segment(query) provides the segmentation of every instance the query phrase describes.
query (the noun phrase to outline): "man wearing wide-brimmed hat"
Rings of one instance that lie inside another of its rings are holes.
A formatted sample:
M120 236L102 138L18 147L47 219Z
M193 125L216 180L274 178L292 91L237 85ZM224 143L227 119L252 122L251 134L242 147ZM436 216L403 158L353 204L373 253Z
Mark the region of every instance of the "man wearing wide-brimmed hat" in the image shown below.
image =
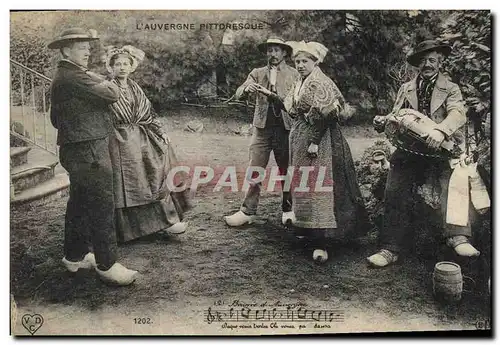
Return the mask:
M268 62L267 66L253 69L246 80L237 90L235 96L239 98L255 95L256 101L253 122L254 127L250 147L250 168L246 171L251 171L255 168L266 169L272 150L281 176L286 175L289 162L289 145L288 138L291 125L291 118L276 99L284 99L299 77L298 71L286 64L285 57L291 55L292 47L280 38L272 37L258 45L258 49L267 56ZM239 226L253 222L259 201L261 184L252 182L258 180L254 172L251 176L247 176L250 186L240 210L235 214L225 217L226 223L231 226ZM293 214L291 206L291 199L289 191L282 191L282 222L285 224L293 221ZM281 180L282 188L285 184Z
M443 238L448 246L454 249L457 255L472 257L480 254L469 242L471 231L470 224L447 224L448 188L452 171L448 159L435 154L445 139L452 139L459 147L464 148L464 135L462 129L466 121L466 111L459 87L439 71L443 61L451 52L451 47L434 40L427 40L418 44L412 53L407 57L407 61L419 70L418 77L402 85L398 93L393 110L390 115L397 115L400 110L406 108L415 110L433 120L438 125L427 135L424 151L414 152L399 147L391 157L391 166L386 185L384 205L385 209L383 225L380 231L379 238L381 250L368 258L369 263L376 267L383 267L396 262L412 227L412 211L415 189L439 214L440 226L443 230ZM375 127L382 131L388 116L377 116L374 120Z
M120 285L128 285L136 279L137 272L128 269L116 262L116 235L114 227L114 205L112 168L108 144L108 137L112 129L111 115L109 105L119 99L119 88L104 77L89 71L87 67L90 54L90 42L98 39L94 30L86 31L80 28L73 28L64 31L59 37L47 46L52 49L59 49L62 57L51 86L51 122L58 131L57 142L60 147L60 162L70 175L70 194L67 206L65 221L64 252L63 264L71 272L75 272L79 269L96 269L101 279L107 282Z

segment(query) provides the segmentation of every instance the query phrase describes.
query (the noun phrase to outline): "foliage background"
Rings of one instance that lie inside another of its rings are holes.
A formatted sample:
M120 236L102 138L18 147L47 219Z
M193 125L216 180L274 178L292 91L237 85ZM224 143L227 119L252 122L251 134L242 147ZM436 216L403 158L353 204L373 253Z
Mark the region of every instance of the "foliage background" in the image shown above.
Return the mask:
M352 11L77 11L11 12L11 58L47 76L52 77L60 53L47 49L46 45L65 28L76 26L97 29L102 42L95 46L91 64L96 69L103 70L99 57L105 45L135 45L146 52L146 59L133 75L153 102L157 110L169 109L186 100L195 97L203 84L216 84L219 95L229 97L244 80L251 69L266 64L265 58L256 48L256 44L264 40L270 35L278 35L287 40L321 41L330 51L321 68L337 83L347 100L355 110L354 122L369 122L375 115L389 112L400 84L415 76L415 70L406 63L406 56L417 41L429 38L438 38L452 45L454 51L444 67L454 81L459 84L472 114L484 119L489 113L491 104L491 17L489 11ZM264 30L242 30L233 32L233 45L222 45L224 30L165 31L137 30L137 23L197 23L235 23L263 23ZM14 72L11 77L14 98L19 85L18 77Z

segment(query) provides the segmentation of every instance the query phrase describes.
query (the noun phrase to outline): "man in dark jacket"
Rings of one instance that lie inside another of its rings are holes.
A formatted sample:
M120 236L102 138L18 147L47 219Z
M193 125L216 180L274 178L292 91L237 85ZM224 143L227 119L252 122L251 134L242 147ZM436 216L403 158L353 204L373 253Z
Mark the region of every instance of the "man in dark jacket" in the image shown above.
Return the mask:
M253 69L246 80L237 90L235 94L236 98L242 98L256 95L256 103L253 121L254 128L250 146L250 169L259 168L263 170L267 167L272 150L281 176L286 175L289 163L289 143L288 138L292 121L286 111L281 108L268 96L269 91L276 94L283 100L293 86L295 82L300 76L296 70L285 63L285 57L291 55L292 47L279 38L270 38L265 42L259 45L259 50L268 56L268 66ZM256 214L260 195L261 183L250 182L249 188L239 212L223 218L229 226L239 226L252 223ZM282 222L286 224L295 221L291 203L291 196L288 190L282 192ZM258 178L252 175L251 180ZM286 184L281 181L282 188Z
M60 162L70 175L70 194L67 206L65 222L64 257L62 261L70 272L76 272L79 268L95 269L102 280L119 285L128 285L136 279L137 272L126 268L116 261L116 235L114 227L114 204L112 171L108 143L108 137L112 129L111 114L108 105L118 100L119 89L103 77L87 70L87 66L90 54L90 41L97 40L94 32L88 32L79 28L65 30L60 37L48 45L52 49L59 49L64 58L59 62L56 75L51 86L51 122L58 131L57 143L60 147ZM94 254L89 250L92 243Z
M420 70L417 77L401 86L397 96L393 110L390 115L398 115L400 110L405 108L417 110L437 123L426 139L426 144L420 152L412 152L399 147L391 157L391 166L385 189L385 210L383 224L379 234L380 250L367 259L373 267L383 267L396 262L412 227L412 217L414 194L415 190L423 191L422 185L434 180L431 191L423 194L434 196L434 191L438 191L435 199L440 200L435 207L440 214L442 233L447 245L455 250L458 255L472 257L480 254L469 242L471 235L470 223L459 225L447 223L449 181L452 172L449 161L435 154L445 139L449 139L464 150L464 134L462 130L466 120L465 106L459 86L446 78L440 71L441 63L451 53L451 48L431 39L418 44L413 53L408 56L408 62ZM375 127L383 131L387 117L377 116L374 120Z

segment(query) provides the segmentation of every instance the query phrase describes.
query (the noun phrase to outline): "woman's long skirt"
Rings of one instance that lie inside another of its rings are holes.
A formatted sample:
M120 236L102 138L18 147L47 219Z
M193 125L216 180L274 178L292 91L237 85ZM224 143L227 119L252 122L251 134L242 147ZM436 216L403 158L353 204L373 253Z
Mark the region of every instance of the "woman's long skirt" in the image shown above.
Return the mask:
M353 160L348 143L343 136L337 123L330 124L318 147L318 158L311 158L307 152L312 129L311 125L302 117L295 122L290 133L290 160L295 172L292 182L293 208L297 220L295 224L301 234L307 233L307 229L325 229L325 237L338 239L356 237L365 233L369 229L367 215L357 180ZM306 184L302 176L304 170L311 170Z
M126 242L164 230L174 224L183 220L183 214L186 209L186 201L184 193L173 193L163 200L148 204L125 208L119 208L115 209L115 222L118 242Z

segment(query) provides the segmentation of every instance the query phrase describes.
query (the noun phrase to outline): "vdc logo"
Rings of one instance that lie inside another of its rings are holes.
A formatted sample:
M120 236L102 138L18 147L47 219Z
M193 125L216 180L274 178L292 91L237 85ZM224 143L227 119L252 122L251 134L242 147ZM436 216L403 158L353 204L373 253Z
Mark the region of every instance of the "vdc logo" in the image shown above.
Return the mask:
M33 335L40 329L43 324L43 318L40 314L36 314L32 315L30 314L26 314L22 316L22 324L25 329L32 335Z

